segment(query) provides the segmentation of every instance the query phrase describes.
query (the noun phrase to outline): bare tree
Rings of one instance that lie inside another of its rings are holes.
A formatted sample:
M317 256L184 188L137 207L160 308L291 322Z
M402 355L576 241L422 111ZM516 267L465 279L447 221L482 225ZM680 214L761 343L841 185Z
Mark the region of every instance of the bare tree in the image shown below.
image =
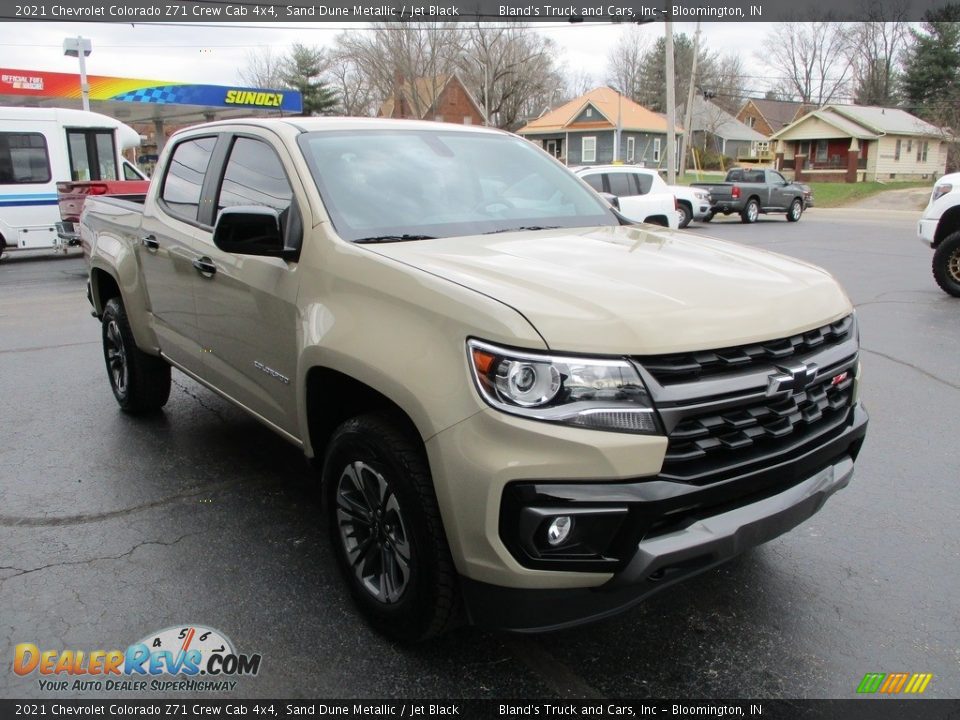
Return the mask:
M622 33L619 39L607 55L607 83L624 95L636 101L640 99L642 90L644 61L650 49L650 42L644 35L642 29L636 26L630 25Z
M843 93L849 83L851 75L851 65L848 55L848 28L841 23L826 20L811 22L779 22L763 41L762 59L771 67L782 74L781 86L784 93L803 102L822 106Z
M872 0L869 6L863 9L866 21L853 24L849 30L848 57L851 64L855 101L860 104L871 105L893 105L897 100L898 64L901 53L906 44L909 26L907 22L907 6L900 0L886 6L879 0Z
M240 82L249 87L266 88L276 88L285 87L283 80L283 57L274 53L271 48L267 46L251 50L246 53L246 65L238 71Z
M529 25L522 23L494 26L477 23L466 31L467 42L459 62L461 77L474 94L480 105L488 110L490 123L503 128L516 128L527 118L538 115L545 107L553 103L562 92L564 80L554 61L556 49L552 40L532 31Z
M376 99L374 90L368 78L355 58L341 50L334 51L330 56L330 65L328 71L328 76L330 85L338 95L340 109L345 116L370 116L376 111Z
M558 88L553 101L554 104L568 101L584 94L598 85L592 74L583 69L573 69L564 64L560 66L559 73L564 79L562 87Z
M407 93L406 97L414 113L421 117L426 112L441 90L446 75L456 70L465 43L464 30L456 23L449 22L437 23L422 22L412 23L398 23L382 22L373 24L364 32L345 32L338 36L334 52L338 57L349 57L363 77L377 100L384 100L395 93L399 84L406 82L412 83L419 78L426 86L424 96L417 92Z

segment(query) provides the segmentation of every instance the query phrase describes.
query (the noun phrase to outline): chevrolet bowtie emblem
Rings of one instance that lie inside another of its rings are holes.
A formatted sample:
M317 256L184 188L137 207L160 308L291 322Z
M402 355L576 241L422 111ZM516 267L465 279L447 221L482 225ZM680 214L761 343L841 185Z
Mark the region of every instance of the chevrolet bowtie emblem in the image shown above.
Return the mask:
M785 392L796 392L803 389L813 382L818 372L817 364L811 363L792 366L778 366L778 372L769 376L766 394L769 397Z

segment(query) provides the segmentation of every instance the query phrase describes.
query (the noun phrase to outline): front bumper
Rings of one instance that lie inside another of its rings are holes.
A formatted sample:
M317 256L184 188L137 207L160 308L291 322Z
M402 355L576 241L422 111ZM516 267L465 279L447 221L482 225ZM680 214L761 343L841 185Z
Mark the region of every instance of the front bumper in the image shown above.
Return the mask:
M854 406L848 426L829 442L789 462L711 486L693 488L683 483L666 483L652 479L622 483L572 484L542 484L541 493L560 499L616 500L631 507L634 517L661 513L667 508L680 504L694 509L666 531L645 533L621 568L594 587L556 588L523 588L505 587L468 578L460 578L469 619L475 624L519 631L542 631L559 629L600 619L622 612L655 592L730 559L745 550L781 535L815 514L832 494L848 484L853 474L853 464L864 438L868 419L861 405ZM748 484L754 494L735 500L731 488Z
M922 243L930 247L934 247L936 231L939 223L939 219L933 219L921 218L918 224L918 237Z
M698 202L693 207L693 218L695 221L699 221L711 214L711 205L707 202Z

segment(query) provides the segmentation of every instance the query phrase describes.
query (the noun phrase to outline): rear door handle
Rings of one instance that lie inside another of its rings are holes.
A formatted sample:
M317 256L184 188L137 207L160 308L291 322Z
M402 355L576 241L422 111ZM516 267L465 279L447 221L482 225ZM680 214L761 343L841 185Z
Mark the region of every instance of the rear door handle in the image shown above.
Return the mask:
M141 238L141 244L149 250L155 250L159 249L159 243L154 235L146 235Z
M209 257L204 256L194 259L192 262L193 267L199 271L203 275L207 277L211 277L216 273L217 269L214 263Z

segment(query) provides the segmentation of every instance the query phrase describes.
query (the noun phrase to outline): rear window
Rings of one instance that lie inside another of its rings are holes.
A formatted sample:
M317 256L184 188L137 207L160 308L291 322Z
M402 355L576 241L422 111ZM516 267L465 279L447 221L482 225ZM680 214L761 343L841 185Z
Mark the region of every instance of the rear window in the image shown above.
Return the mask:
M41 133L19 133L1 132L0 137L0 185L46 183L51 180L51 175L46 140Z

